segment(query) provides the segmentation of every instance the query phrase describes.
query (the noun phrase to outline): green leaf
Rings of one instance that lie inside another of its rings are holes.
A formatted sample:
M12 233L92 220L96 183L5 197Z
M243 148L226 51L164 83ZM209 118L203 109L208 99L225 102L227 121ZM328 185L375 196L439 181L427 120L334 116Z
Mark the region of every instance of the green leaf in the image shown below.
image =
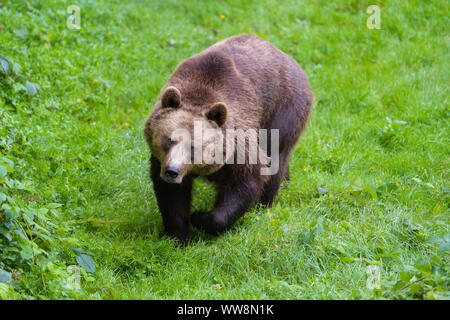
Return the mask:
M0 204L5 201L6 201L7 196L3 193L0 192Z
M327 193L328 191L327 189L323 188L322 189L319 185L317 188L319 195L322 195Z
M5 167L2 165L0 165L0 179L5 177L7 173L7 171L6 167Z
M7 300L8 298L8 293L9 289L8 285L5 284L0 282L0 300Z
M407 283L407 282L400 280L398 281L394 284L393 289L395 291L401 290Z
M1 70L0 68L1 73L6 75L7 74L8 74L10 70L10 66L8 61L6 59L0 58L0 62Z
M450 249L450 234L446 234L442 236L434 236L427 239L426 242L431 243L439 243L440 245L439 250L440 252L449 251Z
M10 167L14 167L14 162L11 160L5 157L1 156L0 157L0 161L10 166Z
M417 260L414 266L417 270L424 274L428 274L431 273L432 267L432 266L429 260L424 259L422 260Z
M440 244L439 251L441 252L450 251L450 242L444 242Z
M82 253L85 251L81 248L71 248L71 250L77 253Z
M379 199L378 198L376 191L376 189L368 185L364 185L364 188L363 186L364 191L369 193L372 197L375 200Z
M27 245L21 245L22 250L20 251L20 255L22 259L27 260L29 260L33 258L33 251L31 247Z
M325 231L325 230L323 226L323 219L321 216L317 221L313 230L316 235L320 233L326 232Z
M49 203L46 207L49 209L54 209L58 208L62 206L62 204L54 203Z
M398 188L396 184L387 182L389 183L385 183L376 188L376 192L380 194L385 193L391 193Z
M84 254L79 254L76 258L77 263L84 269L88 272L94 273L95 271L95 263L93 259L88 255Z
M11 208L11 206L6 203L3 203L2 207L1 207L3 210L7 221L9 221L18 217L19 215L16 211Z
M40 90L40 86L38 84L31 82L27 80L26 83L26 88L28 93L33 96L37 95L38 91L39 88Z
M16 82L15 84L14 82L13 89L16 93L17 92L25 91L26 89L26 88L22 83Z
M414 275L414 273L406 272L401 272L399 276L400 281L406 282L410 281L410 280Z
M1 269L0 270L0 282L8 283L11 282L12 278L12 277L11 273L5 271Z
M298 238L298 242L301 244L310 244L314 241L315 235L315 233L311 230L307 230L299 234Z
M425 242L430 243L440 243L442 240L442 238L438 236L434 236L432 237L431 237L425 240Z

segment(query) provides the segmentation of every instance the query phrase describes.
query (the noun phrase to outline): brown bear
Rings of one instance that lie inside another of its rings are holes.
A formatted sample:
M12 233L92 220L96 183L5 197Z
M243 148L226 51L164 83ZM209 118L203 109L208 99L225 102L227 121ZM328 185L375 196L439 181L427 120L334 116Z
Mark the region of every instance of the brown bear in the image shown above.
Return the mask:
M254 204L270 205L278 192L281 181L289 179L289 157L307 122L313 100L313 96L304 72L296 61L266 41L254 35L239 35L228 38L185 60L177 67L159 94L155 107L145 123L144 134L151 151L150 174L166 233L184 242L190 236L190 222L198 229L211 234L217 234L227 230ZM191 212L192 179L201 175L216 184L217 194L213 208L207 212ZM232 128L241 133L256 130L267 133L267 139L250 135L245 137L244 162L233 161L238 155L238 149L230 147L229 141L236 142L237 134L231 139L219 139L229 136ZM250 142L264 142L258 149L259 158L252 162L248 160ZM276 159L278 171L262 174L262 169L266 167ZM194 159L194 155L211 156L222 161L210 161ZM278 148L275 153L271 147L275 142Z

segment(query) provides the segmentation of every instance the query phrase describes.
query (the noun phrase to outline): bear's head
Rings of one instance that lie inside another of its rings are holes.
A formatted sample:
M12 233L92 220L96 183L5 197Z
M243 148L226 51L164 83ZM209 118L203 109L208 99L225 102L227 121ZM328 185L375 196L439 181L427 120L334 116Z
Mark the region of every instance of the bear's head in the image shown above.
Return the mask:
M180 90L172 86L164 90L153 112L145 123L144 133L151 152L161 163L160 177L168 183L181 183L183 178L189 174L206 176L213 173L220 169L226 161L223 129L227 119L227 105L222 102L216 102L204 108L199 108L200 112L195 113L183 107Z

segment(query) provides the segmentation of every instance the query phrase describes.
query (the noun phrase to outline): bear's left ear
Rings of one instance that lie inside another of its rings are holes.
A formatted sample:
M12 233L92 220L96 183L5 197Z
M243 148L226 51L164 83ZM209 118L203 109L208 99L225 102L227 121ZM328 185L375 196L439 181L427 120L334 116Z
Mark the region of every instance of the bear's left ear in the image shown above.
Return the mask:
M227 118L228 109L225 103L221 102L217 102L211 107L210 108L206 114L207 119L216 122L219 127L220 127L226 122Z

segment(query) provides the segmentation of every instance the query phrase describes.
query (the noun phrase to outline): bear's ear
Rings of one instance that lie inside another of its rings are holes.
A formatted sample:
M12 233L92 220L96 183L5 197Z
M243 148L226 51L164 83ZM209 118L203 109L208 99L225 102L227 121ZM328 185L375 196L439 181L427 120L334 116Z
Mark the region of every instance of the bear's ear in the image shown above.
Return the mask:
M207 119L216 122L219 127L220 127L226 122L227 118L228 109L225 103L221 102L217 102L210 108L206 114Z
M161 103L163 108L169 107L172 108L177 108L181 106L181 95L180 91L176 88L172 86L169 86L164 92L161 99Z

